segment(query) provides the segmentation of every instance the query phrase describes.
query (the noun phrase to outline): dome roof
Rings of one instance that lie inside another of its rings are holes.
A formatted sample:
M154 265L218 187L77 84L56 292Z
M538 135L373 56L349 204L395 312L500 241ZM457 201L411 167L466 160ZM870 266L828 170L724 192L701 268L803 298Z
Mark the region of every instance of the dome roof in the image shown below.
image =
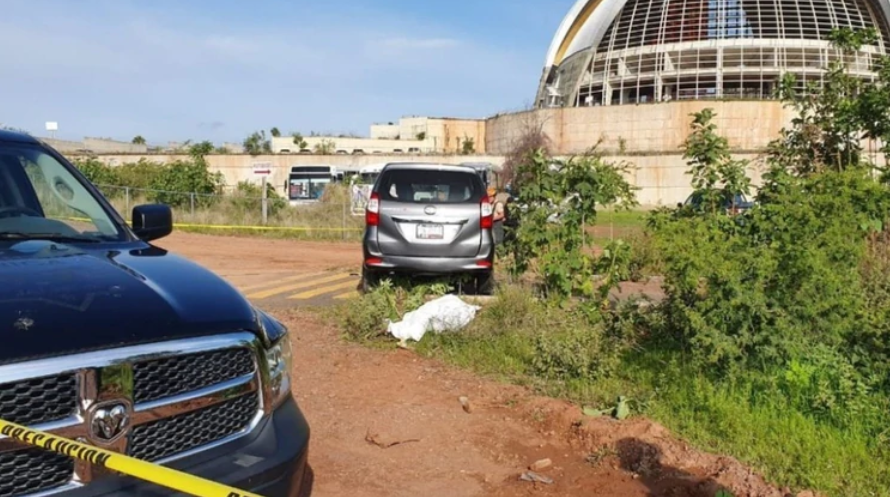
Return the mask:
M635 76L639 79L658 78L679 71L690 71L689 59L705 60L704 69L712 69L710 59L716 56L718 73L725 52L734 58L737 51L743 51L741 67L765 68L769 74L776 67L780 72L795 65L797 59L818 58L824 64L828 47L827 35L833 28L844 27L856 29L877 27L881 38L876 47L864 47L863 53L886 52L890 44L890 0L578 0L562 21L547 52L544 75L539 90L539 99L555 92L565 97L576 87L600 78L606 86L612 76ZM598 73L596 63L605 59L605 67ZM755 50L760 52L756 61L749 59ZM649 62L647 53L657 62ZM764 52L775 49L780 52ZM803 66L814 67L807 62ZM574 60L587 57L585 61Z

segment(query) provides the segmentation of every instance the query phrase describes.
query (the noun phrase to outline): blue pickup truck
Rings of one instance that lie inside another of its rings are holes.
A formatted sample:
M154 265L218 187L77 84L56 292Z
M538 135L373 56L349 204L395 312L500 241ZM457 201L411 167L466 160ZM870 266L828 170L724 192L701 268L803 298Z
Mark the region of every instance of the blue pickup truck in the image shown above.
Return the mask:
M28 136L0 130L0 343L0 419L170 467L265 496L297 496L304 490L310 429L291 392L291 344L286 327L253 305L220 277L197 265L149 243L170 234L173 224L169 206L145 205L133 208L131 227L71 163L47 145ZM0 497L55 496L66 497L165 495L163 489L0 436Z

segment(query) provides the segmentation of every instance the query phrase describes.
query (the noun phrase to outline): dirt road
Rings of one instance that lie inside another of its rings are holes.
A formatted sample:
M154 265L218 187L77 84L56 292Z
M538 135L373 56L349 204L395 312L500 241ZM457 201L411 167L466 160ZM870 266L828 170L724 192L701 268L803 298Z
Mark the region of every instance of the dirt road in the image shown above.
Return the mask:
M303 307L275 307L271 311L291 328L294 339L294 392L314 431L309 456L314 475L313 496L493 496L691 496L714 497L721 485L727 485L739 495L783 496L735 461L693 451L661 427L642 418L622 422L600 418L585 418L577 407L556 400L537 397L528 390L483 379L404 350L373 350L343 342L333 324ZM164 240L162 246L187 256L222 274L238 285L256 285L255 279L285 271L321 272L359 263L356 247L346 245L213 237L179 234ZM520 477L536 460L551 460L536 472L553 483L521 481ZM468 413L459 400L462 395L470 400Z
M361 248L356 244L321 242L299 242L284 240L257 238L199 235L178 232L156 243L161 247L182 255L212 270L241 290L251 300L265 309L289 308L298 305L325 305L356 296L360 278Z

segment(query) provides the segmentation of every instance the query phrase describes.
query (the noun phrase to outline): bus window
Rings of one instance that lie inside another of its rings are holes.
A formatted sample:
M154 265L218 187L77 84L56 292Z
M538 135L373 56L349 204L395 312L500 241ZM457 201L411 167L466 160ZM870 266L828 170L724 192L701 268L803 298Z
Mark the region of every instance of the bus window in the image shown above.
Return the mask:
M325 167L293 167L288 178L288 197L290 201L316 201L321 199L325 189L332 181L332 175L330 169Z

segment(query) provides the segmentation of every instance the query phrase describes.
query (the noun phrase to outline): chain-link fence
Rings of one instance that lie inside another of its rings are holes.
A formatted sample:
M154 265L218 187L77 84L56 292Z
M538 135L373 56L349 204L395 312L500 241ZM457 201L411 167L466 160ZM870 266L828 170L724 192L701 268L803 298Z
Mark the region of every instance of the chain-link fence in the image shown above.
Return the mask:
M360 240L364 225L364 210L352 205L357 201L346 187L328 187L321 199L292 203L277 195L263 196L228 188L213 194L127 187L128 186L96 185L122 215L129 221L133 207L147 203L162 203L171 207L177 229L214 233L248 233L287 238Z

